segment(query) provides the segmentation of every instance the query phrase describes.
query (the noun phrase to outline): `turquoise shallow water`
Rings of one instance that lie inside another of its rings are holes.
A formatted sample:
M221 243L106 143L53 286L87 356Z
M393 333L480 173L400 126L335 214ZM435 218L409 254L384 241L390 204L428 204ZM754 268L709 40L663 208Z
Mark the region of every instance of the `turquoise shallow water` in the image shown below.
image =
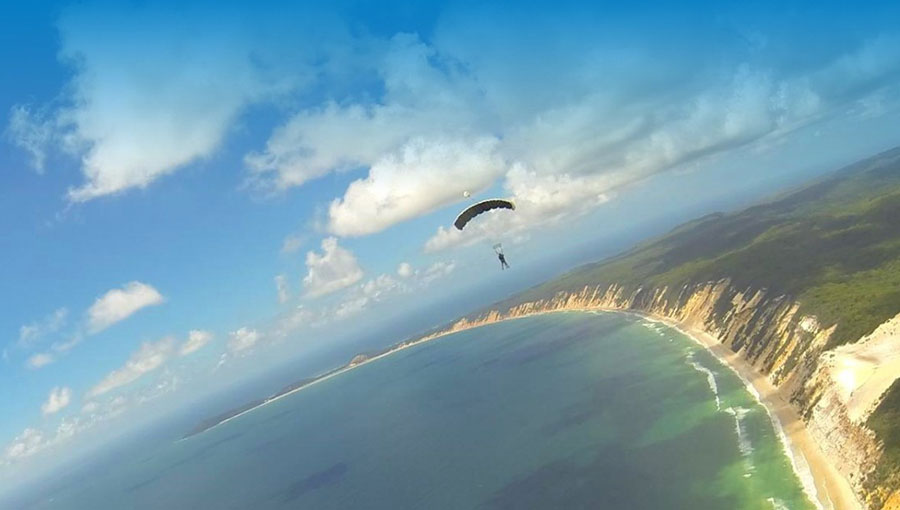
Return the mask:
M370 363L262 407L197 436L178 442L147 446L142 456L47 498L36 508L109 509L115 508L398 509L546 509L561 508L735 510L786 508L801 510L813 508L804 495L767 416L734 374L685 336L673 330L624 314L561 313L517 320L451 335Z

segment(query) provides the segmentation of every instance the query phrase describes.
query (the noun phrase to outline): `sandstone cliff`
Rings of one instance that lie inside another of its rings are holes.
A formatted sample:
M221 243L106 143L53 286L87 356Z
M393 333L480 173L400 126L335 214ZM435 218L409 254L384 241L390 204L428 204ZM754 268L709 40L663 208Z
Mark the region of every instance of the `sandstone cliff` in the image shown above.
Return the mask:
M865 422L900 373L900 367L873 357L874 350L900 359L899 316L851 348L828 348L835 326L823 328L816 317L801 313L801 305L782 296L773 296L762 290L739 290L726 280L685 285L678 288L639 288L630 291L619 285L586 286L577 291L561 291L550 297L494 309L479 315L459 320L442 333L462 330L497 321L553 311L572 310L609 310L636 311L674 320L708 333L748 361L775 386L791 394L791 402L805 421L809 432L838 470L848 479L861 500L870 508L896 509L900 499L900 492L875 471L882 463L883 445ZM873 382L872 376L860 378L859 364L874 364L879 375ZM875 383L875 389L862 397L866 401L848 405L861 389Z
M608 309L637 311L675 320L708 334L748 362L790 401L818 445L870 509L900 509L900 354L900 148L896 148L845 168L804 188L739 212L712 214L676 228L668 234L646 242L617 257L582 266L494 306L490 311L457 321L450 329L461 329L506 318L564 309Z

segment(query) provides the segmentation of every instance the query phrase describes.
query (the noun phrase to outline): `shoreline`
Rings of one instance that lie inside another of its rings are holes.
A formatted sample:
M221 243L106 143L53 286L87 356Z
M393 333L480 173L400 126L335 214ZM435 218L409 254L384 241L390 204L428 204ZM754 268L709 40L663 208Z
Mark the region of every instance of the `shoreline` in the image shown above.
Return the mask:
M410 343L398 346L387 351L358 363L350 365L350 364L334 369L303 385L291 390L266 399L258 404L222 420L200 431L185 436L177 440L180 442L205 433L224 424L281 399L306 389L314 385L325 381L331 378L367 364L400 351L408 347L434 339L439 337L430 337L426 339L417 340Z
M865 510L847 479L834 466L810 436L805 424L789 401L789 396L776 388L746 360L723 344L712 334L683 322L666 317L635 310L601 307L573 307L529 312L511 317L498 317L490 321L470 323L463 327L436 333L421 340L426 341L490 324L523 318L561 312L605 312L622 313L661 323L683 334L703 347L740 378L747 389L765 409L796 475L811 502L820 510Z
M863 510L863 507L849 483L828 459L809 434L804 423L782 390L775 387L747 361L718 341L716 337L701 329L664 317L649 314L635 313L640 316L662 323L684 334L701 345L741 379L747 389L762 405L769 416L795 472L812 502L822 510Z
M797 477L811 502L820 510L864 510L850 484L828 459L809 434L804 423L783 392L775 387L747 361L721 343L716 337L701 329L673 319L639 311L600 307L586 307L535 311L509 317L497 316L485 321L468 323L464 326L436 332L408 342L401 343L378 355L358 363L345 365L303 386L268 399L258 405L226 419L193 435L199 435L250 412L321 382L411 347L457 333L493 324L542 315L564 312L599 312L622 313L661 323L683 334L703 347L740 378L747 389L766 411Z

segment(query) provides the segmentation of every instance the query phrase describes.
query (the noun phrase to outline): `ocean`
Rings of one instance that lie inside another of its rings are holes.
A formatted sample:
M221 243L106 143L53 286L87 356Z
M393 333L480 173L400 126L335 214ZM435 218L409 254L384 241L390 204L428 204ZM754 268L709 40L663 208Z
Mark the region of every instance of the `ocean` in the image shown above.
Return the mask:
M812 509L766 412L731 371L693 341L674 329L628 314L570 312L524 318L453 334L387 356L265 405L196 436L141 446L130 462L112 466L46 497L33 508L62 509L437 509L680 509L701 510Z

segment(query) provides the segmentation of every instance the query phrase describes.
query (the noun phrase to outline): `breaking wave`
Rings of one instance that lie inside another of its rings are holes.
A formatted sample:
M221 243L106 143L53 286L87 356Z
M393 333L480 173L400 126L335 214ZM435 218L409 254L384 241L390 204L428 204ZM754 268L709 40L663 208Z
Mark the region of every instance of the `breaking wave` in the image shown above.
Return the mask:
M714 394L717 410L721 410L721 402L719 394L717 382L714 373L709 369L700 364L694 359L693 352L688 354L687 361L689 365L699 372L705 374L710 388Z
M724 410L735 418L735 429L737 436L739 450L743 456L748 457L752 454L753 448L748 436L743 420L750 410L742 407L729 407Z
M768 501L772 506L774 510L790 510L786 503L780 499L774 498L768 498Z

